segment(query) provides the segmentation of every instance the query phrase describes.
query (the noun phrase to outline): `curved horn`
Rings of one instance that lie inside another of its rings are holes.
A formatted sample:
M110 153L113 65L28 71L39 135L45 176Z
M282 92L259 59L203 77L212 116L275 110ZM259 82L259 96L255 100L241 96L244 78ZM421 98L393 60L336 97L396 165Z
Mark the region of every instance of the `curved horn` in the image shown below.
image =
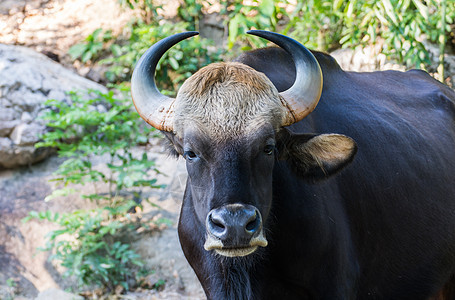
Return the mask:
M131 83L131 92L134 104L140 116L148 123L157 129L165 131L173 131L173 109L175 99L161 94L155 83L155 70L159 60L167 50L179 42L185 39L198 34L198 32L185 32L170 36L156 43L147 50L142 56L138 62L133 72Z
M320 98L322 91L322 86L323 82L322 73L319 64L316 59L310 51L300 43L293 39L277 33L259 30L251 30L246 33L261 37L276 44L285 50L292 58L295 64L296 72L296 78L294 84L287 90L280 93L281 96L285 103L282 103L289 109L283 122L283 126L288 126L301 120L314 110Z

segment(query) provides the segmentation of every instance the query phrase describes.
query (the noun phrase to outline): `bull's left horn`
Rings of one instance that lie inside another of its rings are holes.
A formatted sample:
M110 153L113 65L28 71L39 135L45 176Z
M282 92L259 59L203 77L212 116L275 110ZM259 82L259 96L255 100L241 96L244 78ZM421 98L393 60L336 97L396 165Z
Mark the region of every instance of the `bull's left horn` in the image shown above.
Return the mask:
M288 126L301 120L314 110L320 98L322 91L322 83L323 85L322 73L318 62L311 52L301 44L293 39L277 33L259 30L251 30L246 33L261 37L275 43L289 53L294 61L296 72L296 78L294 84L287 90L280 93L286 107L286 115L283 121L283 126Z
M198 34L198 32L185 32L170 36L156 43L147 50L142 56L138 62L133 72L131 83L131 92L134 104L140 116L148 123L157 129L165 131L173 131L174 103L175 99L161 94L155 83L155 70L159 60L163 56L166 51L179 42L185 39Z

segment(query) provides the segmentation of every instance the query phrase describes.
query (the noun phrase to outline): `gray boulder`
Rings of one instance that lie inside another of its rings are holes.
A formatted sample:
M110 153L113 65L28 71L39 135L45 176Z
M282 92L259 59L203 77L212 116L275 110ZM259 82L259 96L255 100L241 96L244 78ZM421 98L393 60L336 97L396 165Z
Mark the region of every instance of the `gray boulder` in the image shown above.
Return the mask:
M56 289L52 288L54 289L49 289L42 292L34 299L37 300L82 300L85 299L81 296L74 294L69 293L62 290Z
M65 94L71 90L84 91L88 89L95 89L106 92L106 88L78 75L43 55L25 47L0 44L0 168L12 168L37 162L48 156L53 151L49 149L37 148L33 147L39 140L39 136L46 131L45 122L37 117L47 108L43 104L47 99L66 100L70 98Z

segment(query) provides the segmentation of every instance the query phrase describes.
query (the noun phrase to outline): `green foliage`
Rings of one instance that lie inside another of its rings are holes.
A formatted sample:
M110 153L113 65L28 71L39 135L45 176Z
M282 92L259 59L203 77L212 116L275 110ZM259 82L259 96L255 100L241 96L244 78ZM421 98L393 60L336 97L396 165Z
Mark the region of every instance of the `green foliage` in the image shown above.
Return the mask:
M396 59L401 63L405 63L409 66L415 66L419 67L424 64L429 64L430 62L428 53L420 40L422 33L431 29L426 24L428 21L428 8L418 1L389 0L377 1L365 4L352 4L353 8L350 16L349 23L343 33L344 37L339 41L346 46L369 43L375 43L378 36L382 38L384 42L383 47L383 52L387 55ZM420 10L415 5L415 3L420 3Z
M139 157L135 157L132 152L132 146L147 143L148 136L153 129L144 126L137 114L132 108L132 102L128 99L116 99L113 90L105 94L98 91L92 91L84 97L72 91L69 95L72 103L50 100L45 103L52 108L43 116L52 130L42 136L43 142L38 143L36 147L54 147L58 149L59 156L68 158L59 168L53 181L63 185L63 189L57 190L47 199L68 194L74 190L68 188L68 184L93 184L95 193L83 196L92 199L110 199L124 190L139 187L156 187L156 179L148 179L150 170L156 171L154 167L154 161L149 159L145 153ZM108 173L94 167L92 161L94 156L109 155ZM97 183L104 183L108 185L110 192L106 195L100 195L97 191Z
M131 218L121 219L121 216L127 215L128 209L135 203L129 202L119 206L92 210L80 210L70 213L53 213L49 211L39 212L32 211L23 221L27 221L31 219L45 220L59 225L59 229L50 232L47 236L47 243L43 251L54 251L50 259L59 261L66 271L63 275L77 278L79 286L102 287L112 291L119 285L128 290L131 282L138 282L139 278L144 274L143 265L139 255L125 242L121 240L122 235L133 230L135 225Z
M153 1L151 0L118 0L121 6L126 7L130 9L136 9L140 11L141 12L142 20L146 21L148 23L152 22L153 19L158 17L157 8L161 7L159 6L154 5Z
M359 45L363 46L380 42L382 46L382 50L387 56L411 67L421 67L430 65L429 53L422 42L422 38L426 36L430 42L441 43L440 36L450 33L449 24L453 24L455 17L455 5L447 5L447 11L444 15L440 14L440 6L445 3L445 0L438 1L430 0L424 2L419 0L374 0L362 1L352 0L320 1L311 0L304 3L300 2L293 14L285 32L312 48L327 51L335 49L340 45L344 47L355 47ZM447 23L442 27L443 19Z
M286 14L282 4L286 4L287 1L266 0L260 1L256 0L252 1L250 5L245 5L242 0L237 0L233 1L221 1L224 5L224 10L220 13L227 15L229 32L228 43L228 48L230 49L238 42L247 43L244 34L252 28L262 30L277 31L279 21L282 16ZM250 40L254 47L261 47L265 46L265 41L259 39ZM245 47L242 49L247 49L250 47Z
M210 52L208 49L211 44L208 40L196 36L190 39L185 40L172 47L163 57L158 64L155 77L159 86L163 93L173 94L187 78L203 66L218 60L221 52ZM111 48L114 57L112 58L103 60L103 62L111 65L110 70L105 74L110 81L118 81L129 80L133 69L135 65L143 53L152 45L158 41L177 32L189 31L189 23L183 22L174 23L166 22L161 25L140 23L134 25L131 29L131 34L127 43L122 46L114 43Z
M284 8L288 1L264 0L255 0L246 2L242 0L223 0L219 1L221 8L220 14L224 16L228 30L228 50L232 49L237 44L241 44L244 49L249 49L251 44L255 47L263 47L266 43L260 39L249 41L244 35L247 31L254 28L263 30L278 31L279 22L286 17L286 12ZM178 16L183 20L190 23L191 30L197 30L199 20L202 14L202 7L209 7L214 2L203 0L186 0L178 7Z
M112 34L110 30L103 32L102 28L97 28L93 33L88 36L83 43L76 44L70 48L68 52L72 59L75 60L80 58L83 63L96 59L100 54L104 48L104 44L112 38Z
M179 6L178 11L178 15L183 21L188 23L189 25L188 30L196 30L196 32L199 28L198 27L199 21L202 15L201 12L203 6L201 1L197 0L186 0Z
M17 286L17 284L14 278L8 278L6 281L6 283L8 287L12 287L13 288Z
M123 6L131 8L129 9L134 9L138 8L142 10L146 10L148 9L153 10L156 8L155 7L152 0L118 0L118 2Z
M341 0L331 2L314 0L309 0L307 3L299 2L295 10L290 16L290 20L283 33L288 34L301 42L309 48L318 50L327 51L334 49L339 48L339 42L342 34L343 24L343 1Z
M6 284L7 288L6 291L6 295L4 295L4 300L11 300L15 299L15 297L17 290L18 286L17 281L20 279L16 278L9 278L6 280Z
M234 56L232 50L235 45L244 50L265 46L266 42L262 39L246 37L244 33L250 29L268 30L290 35L310 48L325 51L331 51L341 47L354 47L380 43L383 53L390 58L411 67L428 67L430 63L429 54L423 42L425 38L438 45L441 52L446 50L447 37L451 35L451 28L455 23L455 5L449 0L370 0L364 1L352 0L318 1L314 0L300 1L295 4L286 0L254 0L250 1L238 0L220 0L220 15L225 19L225 25L228 30L228 43L226 49L220 49L216 52L208 51L210 42L197 38L193 38L172 48L161 61L157 75L158 85L164 88L165 92L172 93L190 74L204 65L220 59L220 54ZM111 65L110 71L105 74L110 82L129 80L134 65L147 48L160 39L178 32L199 29L199 21L204 12L203 8L215 4L211 0L186 0L181 2L178 9L177 20L166 20L159 16L151 0L118 0L122 5L144 12L143 21L133 23L129 30L130 34L128 40L117 39L111 46L112 57L103 61ZM86 61L99 52L104 47L95 33L83 44L76 45L72 55ZM440 73L443 74L443 55L440 55Z
M145 224L132 222L128 211L137 206L140 201L140 188L146 187L157 188L156 181L152 176L158 172L155 168L154 161L149 159L146 154L133 155L133 147L147 142L152 129L143 127L143 123L136 112L132 110L132 102L127 98L116 98L113 91L106 93L91 91L85 96L72 91L69 95L71 102L48 100L45 104L51 107L43 117L51 130L42 136L43 140L37 147L56 147L60 157L68 158L59 167L53 180L61 186L46 200L74 193L79 185L93 184L95 192L82 196L106 205L103 209L74 211L70 213L32 212L26 220L33 218L50 221L58 225L60 229L50 232L45 250L53 250L54 254L51 258L59 261L67 270L65 274L76 277L80 285L97 285L111 290L120 284L128 290L131 279L137 279L135 270L143 266L138 256L121 238L120 234ZM103 157L108 159L108 163L100 166L92 164L95 157ZM100 193L99 184L108 189L108 193Z

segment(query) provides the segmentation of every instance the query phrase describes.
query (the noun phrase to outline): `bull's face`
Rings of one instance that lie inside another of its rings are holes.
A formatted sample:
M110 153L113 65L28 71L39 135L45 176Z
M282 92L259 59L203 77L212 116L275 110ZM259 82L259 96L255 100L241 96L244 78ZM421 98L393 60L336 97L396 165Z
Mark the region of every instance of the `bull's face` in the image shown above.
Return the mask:
M214 250L219 254L226 256L243 256L254 252L259 245L263 247L267 245L263 230L263 220L267 219L272 199L272 172L274 161L274 145L273 130L268 126L263 126L256 135L246 135L220 143L215 139L207 138L207 135L200 135L201 131L186 130L183 136L181 150L185 159L188 173L187 192L191 193L192 202L199 224L206 227L206 238L204 246L206 250Z
M211 65L202 69L186 81L180 90L176 99L173 142L176 150L185 158L189 177L187 187L192 197L199 224L206 224L206 237L204 248L209 251L214 250L219 254L226 256L242 256L252 253L260 246L265 247L267 243L263 228L263 220L267 218L272 200L272 174L276 145L275 135L280 126L284 115L279 94L267 77L251 68L239 63L222 63Z
M320 97L322 82L322 76L317 62L308 50L296 42L280 35L259 32L289 51L296 62L297 75L296 83L287 91L280 94L266 76L245 65L238 63L220 63L210 65L200 70L186 81L179 91L176 99L167 98L156 90L153 75L156 64L166 49L192 33L171 37L162 41L149 57L140 61L137 68L145 72L135 71L132 83L132 91L136 107L143 118L152 125L165 132L177 153L185 158L188 174L187 188L198 223L206 229L204 248L224 256L233 257L249 255L259 247L266 247L268 243L264 228L272 203L272 177L274 165L277 159L287 159L294 170L302 176L316 176L319 170L325 176L335 171L352 159L355 152L355 144L350 138L339 135L293 135L283 127L291 124L301 119L314 109ZM299 71L301 64L306 68Z

